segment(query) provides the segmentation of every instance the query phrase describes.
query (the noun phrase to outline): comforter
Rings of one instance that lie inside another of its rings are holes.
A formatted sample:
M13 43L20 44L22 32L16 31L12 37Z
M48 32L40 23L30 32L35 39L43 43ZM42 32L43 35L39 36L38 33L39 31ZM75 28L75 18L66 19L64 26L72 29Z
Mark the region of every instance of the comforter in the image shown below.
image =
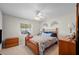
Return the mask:
M42 55L45 49L46 48L55 43L55 41L56 43L58 39L55 37L51 37L39 36L35 36L31 39L29 40L36 44L37 42L39 46L39 54Z

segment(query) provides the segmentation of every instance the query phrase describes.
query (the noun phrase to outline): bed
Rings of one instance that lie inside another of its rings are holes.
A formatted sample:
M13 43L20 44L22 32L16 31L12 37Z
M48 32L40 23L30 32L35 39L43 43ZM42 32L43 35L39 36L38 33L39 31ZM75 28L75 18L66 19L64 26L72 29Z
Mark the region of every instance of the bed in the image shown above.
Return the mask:
M44 34L33 36L33 38L30 38L28 41L25 37L25 45L26 45L37 55L43 55L46 49L47 49L52 45L53 45L58 41L57 34L57 29L56 31L48 32L50 31L46 32L42 33ZM51 33L51 37L50 34L49 33ZM46 35L45 36L45 34L46 34Z

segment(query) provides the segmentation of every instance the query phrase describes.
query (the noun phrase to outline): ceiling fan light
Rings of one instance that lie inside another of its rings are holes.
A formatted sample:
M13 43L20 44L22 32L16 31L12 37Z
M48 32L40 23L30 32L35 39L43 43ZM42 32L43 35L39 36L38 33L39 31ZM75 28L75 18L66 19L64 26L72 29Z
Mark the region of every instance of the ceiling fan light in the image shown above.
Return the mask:
M40 20L40 18L38 17L33 18L36 20Z
M38 13L38 16L41 16L42 14L43 13Z

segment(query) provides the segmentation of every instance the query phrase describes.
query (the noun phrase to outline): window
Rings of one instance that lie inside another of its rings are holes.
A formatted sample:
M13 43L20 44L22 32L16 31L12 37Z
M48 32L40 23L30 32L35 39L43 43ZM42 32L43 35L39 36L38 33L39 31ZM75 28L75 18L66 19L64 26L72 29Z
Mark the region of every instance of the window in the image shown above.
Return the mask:
M21 34L26 34L31 33L32 29L32 28L31 24L26 24L22 23L20 24Z

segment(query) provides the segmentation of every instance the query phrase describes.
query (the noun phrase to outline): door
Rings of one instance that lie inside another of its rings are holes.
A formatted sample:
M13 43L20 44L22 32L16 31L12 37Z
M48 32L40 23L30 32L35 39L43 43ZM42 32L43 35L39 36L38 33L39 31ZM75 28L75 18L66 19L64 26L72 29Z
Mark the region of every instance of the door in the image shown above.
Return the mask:
M76 6L76 54L79 55L79 2Z

